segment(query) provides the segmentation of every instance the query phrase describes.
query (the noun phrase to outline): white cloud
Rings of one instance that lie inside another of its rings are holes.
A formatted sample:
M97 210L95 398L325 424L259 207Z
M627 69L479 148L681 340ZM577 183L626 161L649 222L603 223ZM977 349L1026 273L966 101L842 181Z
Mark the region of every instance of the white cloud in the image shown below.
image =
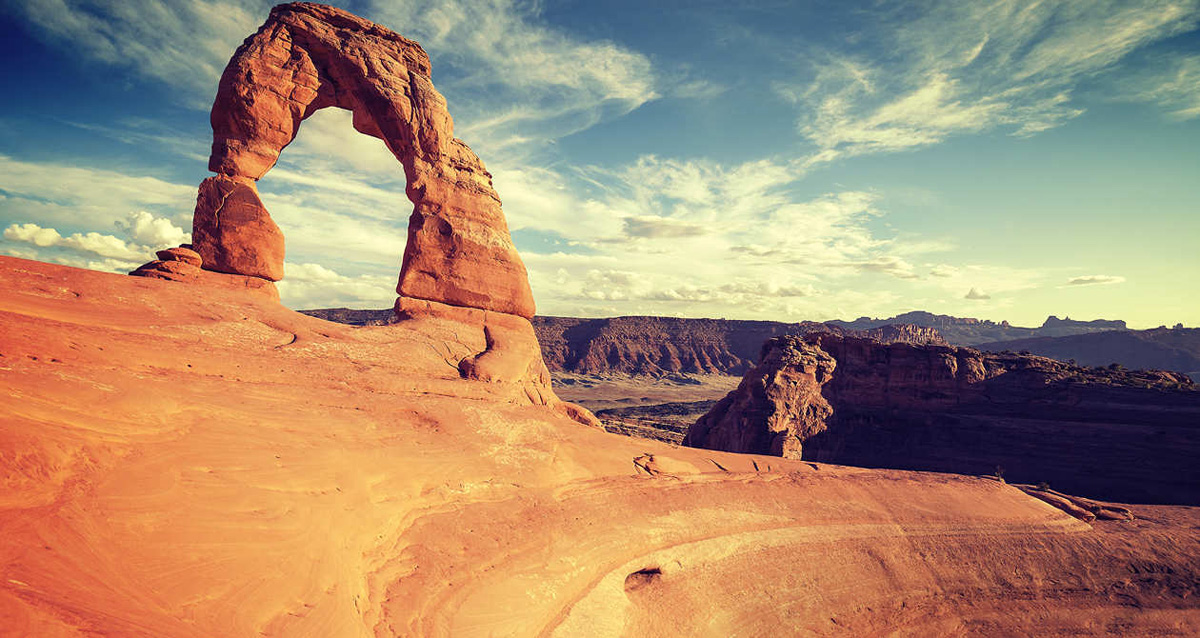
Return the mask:
M1022 136L1053 128L1083 112L1070 101L1073 90L1082 82L1114 66L1135 49L1196 27L1200 11L1198 0L1140 0L1129 2L1094 0L1009 0L986 3L939 1L914 12L880 14L879 22L865 30L865 39L888 51L889 62L874 63L847 51L814 52L814 80L774 84L777 94L803 108L797 129L818 147L806 164L810 165L859 154L897 151L938 143L953 135L1003 128ZM1162 95L1195 94L1188 71L1177 85L1164 82ZM896 22L895 15L913 16Z
M143 210L130 214L124 222L115 225L125 233L127 238L95 232L86 232L64 235L54 228L46 228L34 223L11 224L3 231L3 238L9 241L23 243L42 248L58 248L74 253L89 253L113 260L121 260L122 264L136 262L135 266L152 258L154 251L188 241L191 237L165 219L154 217ZM113 269L112 265L106 261L97 263L107 264L104 269ZM70 263L75 266L81 260L77 259Z
M303 165L308 169L302 173L293 173L289 180L313 180L331 168L340 173L339 177L351 175L361 178L364 174L371 176L372 181L382 180L395 186L397 181L401 192L405 183L402 165L380 139L360 133L353 128L351 111L336 108L326 108L316 112L304 121L296 138L284 151L283 158ZM359 183L354 185L354 190L362 191L367 184ZM275 179L281 179L272 172ZM322 184L326 189L330 184Z
M706 234L707 229L703 226L656 216L641 216L639 217L627 217L624 221L624 232L627 237L659 238L672 238L691 237Z
M0 222L23 222L36 219L39 224L59 228L79 228L84 222L92 228L111 228L115 224L125 221L131 211L144 211L190 225L191 214L195 204L196 186L175 184L150 176L134 175L116 170L90 168L55 162L26 162L0 154L0 189L9 193L0 203Z
M285 278L277 284L282 302L289 307L301 309L339 307L362 308L383 308L391 306L395 299L396 276L364 274L354 276L344 275L320 264L287 262L285 266Z
M1070 286L1102 285L1122 283L1127 280L1122 276L1103 275L1085 275L1070 278L1065 285Z
M458 125L456 134L489 157L503 150L508 158L530 143L539 143L585 129L604 119L623 115L660 96L656 74L648 57L613 42L578 38L546 25L539 14L540 4L520 4L511 0L421 0L410 3L376 2L366 15L419 41L434 59L438 88L448 95Z
M992 299L990 295L976 288L972 287L964 296L964 299L973 300L987 300Z
M791 319L832 318L839 309L866 312L897 297L890 289L903 285L938 295L944 283L941 278L924 278L913 257L946 250L945 243L917 237L880 235L875 222L886 214L879 193L846 190L813 197L797 193L802 172L792 164L763 160L731 165L645 156L623 168L607 170L593 168L578 175L531 173L525 176L541 195L506 201L506 209L515 227L552 228L569 248L544 253L525 245L523 253L541 313L567 315L647 314ZM1003 280L1003 276L972 272L981 281ZM572 194L589 192L587 200Z
M660 96L657 75L648 57L611 41L578 38L547 24L539 15L540 6L507 0L419 0L404 3L376 0L355 12L420 42L434 60L438 88L450 97L460 137L490 153L507 148L512 152L531 143L539 144L578 131L610 117L623 115ZM273 3L262 0L101 0L17 0L17 11L45 41L63 46L79 58L127 70L172 87L183 102L197 109L209 109L221 72L238 45L265 20ZM669 88L680 96L711 97L715 85L677 73Z
M55 230L51 228L44 228L32 223L26 223L20 225L14 224L5 229L3 235L5 239L33 244L34 246L47 247L54 246L62 241L62 236Z
M96 232L76 233L62 239L58 245L71 249L83 252L90 252L108 258L128 260L150 259L151 251L142 246L132 245L121 239L112 235L101 234Z
M154 217L151 213L144 211L138 211L130 214L125 221L117 223L117 227L126 232L130 239L140 244L157 248L170 247L190 242L190 234L167 219Z
M147 256L148 252L144 247L134 246L112 235L103 235L95 232L77 233L64 237L56 229L44 228L32 223L24 224L13 224L5 229L3 236L6 240L28 243L42 248L61 247L76 251L93 253L105 257L130 260Z

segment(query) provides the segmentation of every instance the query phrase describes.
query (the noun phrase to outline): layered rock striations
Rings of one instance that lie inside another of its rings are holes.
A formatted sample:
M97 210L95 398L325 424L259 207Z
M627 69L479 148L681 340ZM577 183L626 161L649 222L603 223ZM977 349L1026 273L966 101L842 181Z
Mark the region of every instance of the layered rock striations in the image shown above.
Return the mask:
M623 374L656 376L677 373L741 375L753 366L765 339L787 334L829 331L841 334L848 331L816 322L786 323L779 322L637 316L594 319L538 316L533 322L547 364L552 371L585 374ZM910 325L890 325L853 333L891 342L944 343L936 330Z
M1082 367L1033 355L985 353L968 348L879 343L869 339L814 332L803 339L774 339L765 344L763 362L746 376L742 385L689 429L685 445L866 466L987 474L998 473L1019 481L1050 484L1064 491L1103 498L1141 502L1196 503L1200 496L1200 473L1193 461L1200 452L1200 392L1187 376L1178 373ZM819 423L781 397L810 396L819 393L833 410ZM835 361L829 380L804 373L811 364L784 364L824 355ZM761 445L778 437L798 439L788 447Z

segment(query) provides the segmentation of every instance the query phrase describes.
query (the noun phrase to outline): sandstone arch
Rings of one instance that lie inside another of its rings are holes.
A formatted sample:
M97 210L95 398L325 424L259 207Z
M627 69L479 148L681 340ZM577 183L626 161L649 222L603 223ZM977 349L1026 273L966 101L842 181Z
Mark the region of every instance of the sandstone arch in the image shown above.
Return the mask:
M453 135L453 125L444 100L430 81L430 60L419 44L347 12L320 4L295 3L276 6L263 26L240 46L223 73L211 115L214 139L208 168L217 174L201 183L193 221L193 242L205 269L278 281L283 275L284 238L259 199L255 184L276 162L281 151L293 140L303 120L319 109L336 106L352 111L354 129L382 140L406 170L408 198L414 203L397 291L405 297L532 318L535 310L526 270L514 247L489 173L476 155Z

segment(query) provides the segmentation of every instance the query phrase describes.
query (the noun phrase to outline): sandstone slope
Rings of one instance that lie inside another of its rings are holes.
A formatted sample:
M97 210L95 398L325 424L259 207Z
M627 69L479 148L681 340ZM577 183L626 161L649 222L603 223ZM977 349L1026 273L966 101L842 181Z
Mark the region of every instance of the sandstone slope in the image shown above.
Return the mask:
M607 434L532 402L523 384L463 380L452 358L485 345L447 319L413 318L389 326L354 328L295 314L262 295L214 286L118 276L0 257L0 627L2 636L305 636L926 635L1014 635L1195 634L1200 628L1195 595L1200 556L1193 510L1161 507L1140 520L1083 522L1010 486L982 478L849 468L682 448Z

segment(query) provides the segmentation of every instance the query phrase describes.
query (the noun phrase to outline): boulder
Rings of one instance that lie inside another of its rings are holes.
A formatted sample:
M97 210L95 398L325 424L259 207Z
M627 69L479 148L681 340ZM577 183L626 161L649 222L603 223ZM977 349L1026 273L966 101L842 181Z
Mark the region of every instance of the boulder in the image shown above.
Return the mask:
M156 252L156 257L162 261L177 261L186 263L197 267L201 267L203 262L199 253L189 247L180 246L161 250Z
M280 281L284 274L284 236L267 212L252 180L216 176L204 180L200 186L196 209L194 214L192 234L195 251L201 258L205 269L218 272L257 277L271 281Z
M747 372L738 388L720 401L689 430L684 440L685 446L760 454L766 454L797 459L801 458L802 441L826 429L826 421L833 413L833 408L822 394L822 387L831 379L837 364L829 354L796 334L769 339L764 345L759 365Z

